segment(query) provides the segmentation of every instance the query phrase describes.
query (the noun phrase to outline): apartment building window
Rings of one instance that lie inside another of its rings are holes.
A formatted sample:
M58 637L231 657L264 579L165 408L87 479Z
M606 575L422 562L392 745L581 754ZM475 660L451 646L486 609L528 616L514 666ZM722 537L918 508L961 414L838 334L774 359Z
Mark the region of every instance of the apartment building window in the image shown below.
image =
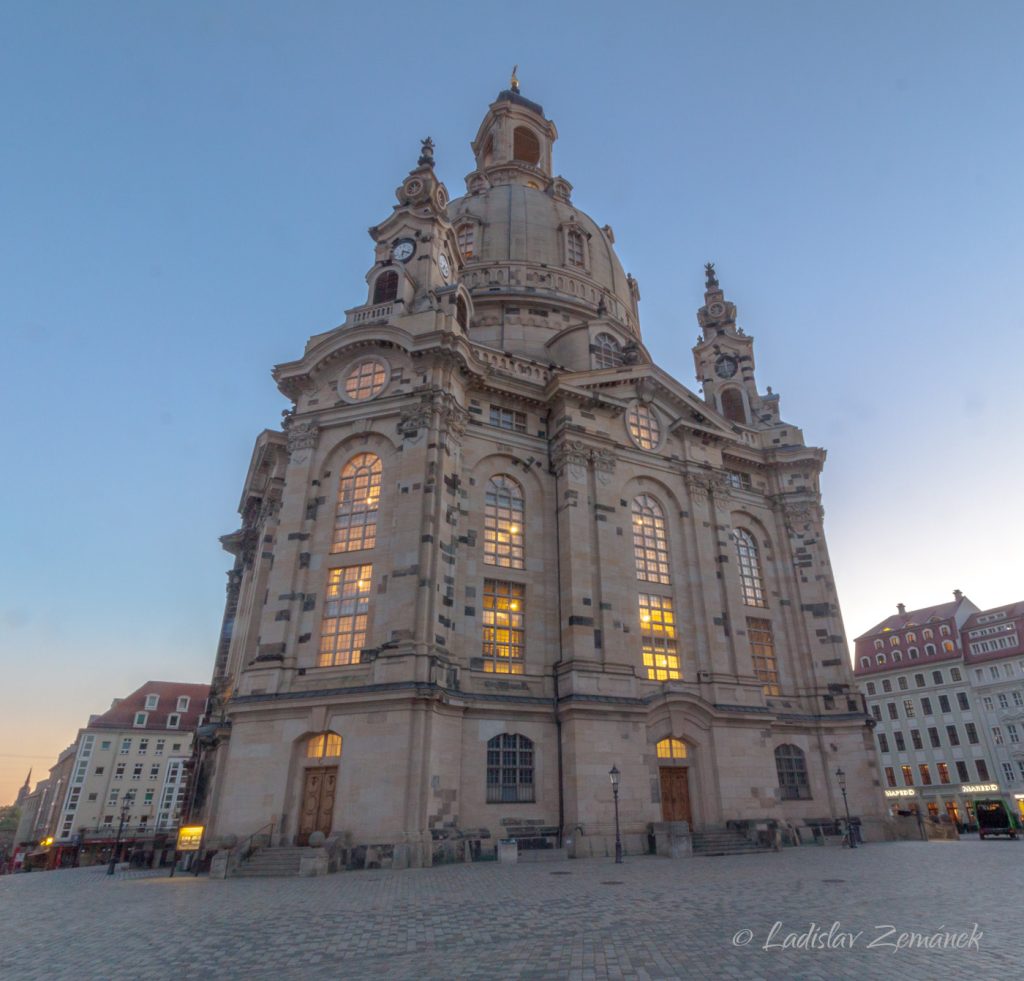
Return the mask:
M975 764L979 781L990 781L990 776L986 761L982 759L976 759Z
M140 780L142 775L143 769L143 764L139 763L134 764L131 778L133 780Z
M903 699L903 706L905 715L907 719L915 717L915 710L913 700L909 699Z
M993 740L996 745L1003 745L1004 741L1001 726L993 726L991 729Z
M923 749L923 743L919 729L913 729L911 732L911 741L914 749Z
M943 684L944 680L941 671L933 671L932 675L933 683L939 685Z
M931 701L929 697L922 697L921 700L922 714L929 716L933 715Z
M957 728L955 725L947 725L946 728L947 738L951 746L956 746L960 745L960 740Z
M125 773L126 765L125 763L118 763L115 768L115 771L113 777L116 781L117 780L123 779Z
M901 676L897 679L898 681L898 686L901 691L907 691L909 686L908 680L905 676Z
M1012 765L1008 762L1003 761L1001 765L1004 773L1004 779L1009 782L1013 782L1014 778Z
M967 695L965 692L957 692L956 696L959 708L964 711L969 711L970 707Z
M932 783L929 766L928 764L920 764L919 769L921 784L926 786Z
M888 737L883 733L879 733L878 738L879 750L883 753L889 753Z
M485 579L483 601L483 640L482 651L485 671L495 673L522 674L524 670L525 638L525 586L513 582Z
M940 762L936 764L940 784L950 784L950 774L948 764L944 762Z
M154 693L147 694L145 702L145 709L148 711L153 711L157 709L159 702L159 695Z
M152 764L150 768L149 777L151 779L155 779L159 776L160 764Z
M965 723L965 727L968 743L973 744L977 744L979 740L976 727L974 723L969 722Z
M889 693L893 692L891 679L883 679L882 686L883 692Z
M897 787L897 782L894 768L890 766L884 767L884 772L887 786L892 787Z
M899 752L904 752L906 749L905 739L902 731L897 731L893 733L896 747Z
M1018 707L1024 706L1024 697L1023 699L1020 690L1013 690L1012 695L1013 701L1015 706Z
M492 426L502 429L523 433L527 432L527 418L525 413L491 404L490 408L489 421Z
M132 742L132 738L126 738L122 740L120 750L120 754L125 755L129 753L131 749Z
M965 782L969 781L970 777L967 765L965 761L955 761L955 764L957 771L959 781Z
M880 705L876 703L871 706L871 711L873 716L877 721L881 721L882 717L881 709Z
M1011 744L1016 744L1020 742L1018 730L1016 724L1008 723L1006 727L1007 729L1007 735Z
M366 640L369 600L373 569L371 564L329 570L319 651L318 666L331 666L357 664Z
M924 675L920 673L914 675L916 688L924 687L926 683Z
M935 727L929 727L928 732L930 744L933 748L939 748L941 743L938 729Z
M149 742L149 738L140 739L138 748L137 752L139 756L147 755Z
M994 709L994 705L993 700L990 696L983 696L983 704L986 710L991 711Z
M485 496L484 533L484 561L488 564L509 568L521 569L525 568L524 533L525 503L522 488L514 479L507 475L499 474L488 479Z
M119 788L113 788L109 790L108 801L108 806L114 806L118 803L119 793Z
M157 739L154 754L155 756L159 756L163 755L165 744L165 739Z
M1006 693L999 693L997 697L1000 709L1004 709L1008 708L1008 701Z
M167 729L175 729L179 728L180 722L180 716L175 713L170 713L167 718Z
M962 681L961 672L959 668L953 667L950 671L950 675L951 681L956 682Z
M942 713L949 713L951 710L948 696L943 694L944 695L939 695L939 708Z
M905 786L910 787L914 785L914 781L912 767L909 765L901 765L901 770L904 783Z
M874 682L868 682L866 688L867 694L871 696L876 695L876 686Z
M895 702L887 702L887 707L888 713L890 720L897 720L899 716L898 715L898 711Z

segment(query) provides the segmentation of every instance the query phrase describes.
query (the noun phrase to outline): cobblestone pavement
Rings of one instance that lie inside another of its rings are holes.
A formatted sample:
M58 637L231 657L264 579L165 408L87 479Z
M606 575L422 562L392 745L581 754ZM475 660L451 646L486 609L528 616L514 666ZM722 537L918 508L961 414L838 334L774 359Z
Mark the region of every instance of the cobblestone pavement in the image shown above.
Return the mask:
M1019 922L1024 889L1024 843L1001 840L878 844L852 850L835 847L807 847L769 854L676 861L630 856L620 867L604 859L505 866L483 863L418 870L345 873L314 879L238 879L223 881L132 872L108 878L100 868L0 877L0 979L41 979L386 978L393 979L804 978L825 981L899 976L903 979L1022 977L1024 938ZM960 935L963 947L896 949L900 933Z

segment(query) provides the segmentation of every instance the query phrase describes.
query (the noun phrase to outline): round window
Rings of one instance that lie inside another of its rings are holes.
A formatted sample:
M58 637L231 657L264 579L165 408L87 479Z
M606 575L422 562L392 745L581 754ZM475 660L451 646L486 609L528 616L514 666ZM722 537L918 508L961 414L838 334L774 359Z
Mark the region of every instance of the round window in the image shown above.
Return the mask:
M648 406L642 403L636 403L627 410L626 417L626 424L630 436L638 447L648 450L655 449L660 442L661 434L659 421L653 410Z
M351 401L364 401L375 397L383 391L388 381L388 366L381 360L375 358L364 360L353 366L345 377L342 386L342 394Z

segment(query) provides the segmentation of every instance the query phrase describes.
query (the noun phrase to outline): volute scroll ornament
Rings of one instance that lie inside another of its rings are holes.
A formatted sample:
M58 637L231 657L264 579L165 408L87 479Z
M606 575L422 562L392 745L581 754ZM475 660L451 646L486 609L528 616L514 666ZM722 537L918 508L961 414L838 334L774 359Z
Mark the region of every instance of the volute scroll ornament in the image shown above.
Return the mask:
M293 415L285 420L285 429L287 437L287 450L293 463L305 463L317 443L319 434L319 426L314 422L296 422Z
M684 476L684 482L687 488L691 500L695 503L703 504L707 502L710 490L709 482L706 478L700 477L694 474L688 474Z
M552 462L557 474L561 475L568 465L571 476L575 479L581 479L585 472L589 454L586 446L581 440L563 440L556 445L552 452Z

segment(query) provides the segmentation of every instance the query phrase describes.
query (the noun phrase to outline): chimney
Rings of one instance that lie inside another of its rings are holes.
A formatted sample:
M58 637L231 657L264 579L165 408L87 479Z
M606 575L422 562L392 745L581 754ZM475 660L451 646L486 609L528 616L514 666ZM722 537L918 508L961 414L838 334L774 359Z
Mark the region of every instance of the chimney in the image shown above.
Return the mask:
M955 589L953 592L954 597L957 602L961 601L963 598L963 594L959 589Z
M906 608L904 603L898 603L897 606L898 613L901 617L906 615Z

